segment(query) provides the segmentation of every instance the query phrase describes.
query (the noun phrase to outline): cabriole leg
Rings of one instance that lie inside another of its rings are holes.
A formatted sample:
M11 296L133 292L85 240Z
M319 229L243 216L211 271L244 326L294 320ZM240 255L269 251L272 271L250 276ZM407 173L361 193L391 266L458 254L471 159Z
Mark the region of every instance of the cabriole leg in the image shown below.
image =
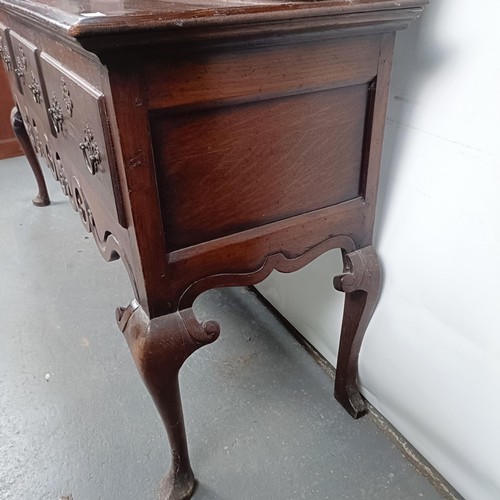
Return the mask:
M50 204L50 200L41 168L34 150L31 143L22 118L20 113L17 107L14 107L11 113L11 122L12 128L27 158L36 180L38 188L38 194L34 197L32 201L35 206L46 206Z
M372 245L347 254L343 251L344 273L334 278L334 287L338 290L346 293L335 381L335 397L354 418L358 418L366 412L366 405L359 391L357 381L358 359L361 346L364 335L376 305L380 287L380 269L376 253Z
M191 309L187 309L151 320L135 300L126 308L117 308L117 318L118 324L126 338L136 365L147 388L151 395L160 414L167 432L171 448L172 461L170 470L162 481L160 491L160 499L165 500L178 500L190 498L194 490L195 482L189 459L178 378L179 370L186 359L197 349L216 340L220 332L220 326L215 322L211 321L201 324L196 319Z

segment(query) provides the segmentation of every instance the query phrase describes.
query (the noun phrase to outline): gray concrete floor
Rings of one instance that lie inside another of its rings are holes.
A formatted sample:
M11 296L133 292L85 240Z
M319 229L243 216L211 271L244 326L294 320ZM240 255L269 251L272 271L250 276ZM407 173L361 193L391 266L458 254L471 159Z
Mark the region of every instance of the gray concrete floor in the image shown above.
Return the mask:
M132 291L120 262L105 264L57 185L48 179L53 205L38 209L30 203L36 187L24 158L0 161L0 313L2 320L0 351L0 499L54 499L72 495L73 500L133 500L154 498L158 482L169 463L167 443L159 417L137 373L125 343L114 321L114 307L128 304ZM193 467L200 481L194 499L361 499L400 500L441 498L427 480L418 473L368 417L354 422L332 397L332 381L255 296L245 289L229 289L202 294L194 309L199 319L216 319L223 326L220 340L196 353L183 368L181 380Z

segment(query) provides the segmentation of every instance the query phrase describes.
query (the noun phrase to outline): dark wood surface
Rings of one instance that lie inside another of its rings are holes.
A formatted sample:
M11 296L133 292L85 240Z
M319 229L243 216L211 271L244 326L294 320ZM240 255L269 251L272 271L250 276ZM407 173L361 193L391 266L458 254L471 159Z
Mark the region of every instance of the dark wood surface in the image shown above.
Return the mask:
M177 250L337 204L359 196L363 132L369 85L361 84L344 88L303 94L236 105L221 106L188 112L182 111L156 116L151 122L151 131L158 175L158 189L162 210L164 231L168 251ZM304 130L304 123L311 123L310 127Z
M166 2L159 1L83 2L60 0L33 2L0 0L0 29L3 58L17 107L16 125L28 157L44 159L106 260L123 259L136 295L130 307L117 309L117 318L139 370L163 418L172 447L172 467L162 484L162 498L188 498L194 489L194 478L189 461L176 375L190 353L218 336L217 324L199 325L190 309L195 298L205 290L220 286L257 284L275 269L284 272L296 271L332 247L343 249L345 271L335 279L335 287L347 293L334 395L355 418L366 410L356 381L358 353L380 289L380 271L372 240L380 160L395 32L420 15L426 0L338 0L319 2L234 1Z
M261 25L280 20L289 22L295 19L326 18L347 24L367 24L372 32L378 29L374 21L395 23L402 27L420 14L421 8L429 2L425 0L334 0L319 2L302 1L256 0L174 0L170 1L154 0L123 0L119 2L111 2L104 0L83 1L79 0L2 0L3 9L53 32L65 34L77 38L91 36L133 32L160 31L166 28L179 32L191 27L201 27L235 25ZM344 19L353 15L358 15L357 19Z

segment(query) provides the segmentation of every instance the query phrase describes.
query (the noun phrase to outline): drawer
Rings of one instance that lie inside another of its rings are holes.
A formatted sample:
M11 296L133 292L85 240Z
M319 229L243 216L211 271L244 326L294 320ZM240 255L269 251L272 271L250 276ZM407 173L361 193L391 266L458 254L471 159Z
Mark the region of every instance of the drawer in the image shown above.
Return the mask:
M32 103L23 101L21 98L17 104L20 112L29 138L35 152L38 156L44 159L46 164L51 171L55 179L61 181L55 161L56 156L54 153L53 137L49 126L39 119L33 109Z
M0 23L0 58L2 59L4 68L12 86L17 88L18 84L14 70L14 61L8 35L9 30L5 26Z
M37 118L38 118L31 108L30 105L23 101L19 101L18 106L29 138L36 153L43 156L44 149L43 145L44 145L43 136L48 134L44 134L43 126Z
M71 164L65 163L63 159L57 150L59 146L58 141L50 134L43 134L42 145L43 143L43 151L42 155L45 159L46 164L60 184L62 192L67 196L74 210L79 213L80 217L85 229L89 233L93 231L94 221L94 213L89 204L83 192L83 189L79 181L78 176L75 176L71 168ZM97 199L91 206L98 212L103 208Z
M32 103L31 108L39 117L48 122L48 118L46 112L46 95L37 62L37 55L38 49L30 42L11 30L9 34L11 45L14 67L14 71L17 77L17 82L19 90L24 97L25 101Z
M35 45L14 31L9 31L9 36L14 63L14 70L18 92L16 92L16 101L35 151L40 156L47 159L47 151L48 137L52 135L50 123L47 112L47 96L38 62L39 50Z
M44 80L48 100L47 110L58 154L64 163L71 165L76 176L89 188L88 193L102 204L113 217L118 219L121 224L125 226L119 184L109 128L104 96L100 91L67 69L43 51L40 56L40 65Z
M44 154L47 165L55 177L59 182L63 193L68 197L72 207L78 213L86 231L92 233L94 222L94 218L93 213L84 194L77 176L73 174L70 164L65 163L57 150L58 146L58 142L51 136L44 135L45 142L44 145ZM99 211L101 207L100 201L95 201L93 207Z

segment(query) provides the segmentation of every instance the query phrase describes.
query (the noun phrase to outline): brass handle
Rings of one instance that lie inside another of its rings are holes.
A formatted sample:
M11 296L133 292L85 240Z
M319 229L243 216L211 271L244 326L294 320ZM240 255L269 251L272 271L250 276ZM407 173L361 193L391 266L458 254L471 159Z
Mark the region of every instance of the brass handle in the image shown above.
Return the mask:
M79 146L83 153L87 167L87 168L92 175L95 175L98 171L99 166L102 161L101 154L92 133L90 126L87 124L84 130L84 141L79 144Z
M7 71L12 71L12 61L10 55L8 54L7 53L5 49L3 49L2 52L3 52L2 55L3 60L6 66Z
M38 104L42 103L41 102L41 90L37 78L33 72L31 72L32 82L29 86L29 88L33 96L34 101Z
M12 69L12 61L7 49L6 45L4 44L4 40L2 35L0 35L0 55L6 66L7 71L11 71Z
M53 91L51 101L52 106L48 108L48 112L54 126L56 133L60 133L62 130L62 126L64 119L61 107L56 97L56 95Z
M16 57L16 66L15 73L20 79L24 79L25 73L27 70L27 60L25 56L23 48L21 44L19 44L19 53L20 55Z

